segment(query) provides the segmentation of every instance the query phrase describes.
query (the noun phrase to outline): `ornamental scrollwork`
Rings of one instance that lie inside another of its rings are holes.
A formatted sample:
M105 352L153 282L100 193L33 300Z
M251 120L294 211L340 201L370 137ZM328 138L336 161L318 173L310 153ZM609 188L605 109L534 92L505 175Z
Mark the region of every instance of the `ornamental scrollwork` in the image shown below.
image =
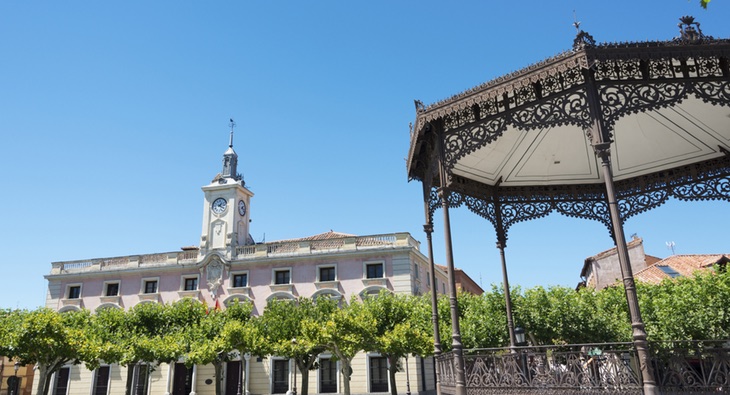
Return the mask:
M570 94L562 95L552 99L543 101L532 106L513 112L510 117L510 123L519 129L526 130L565 125L574 125L587 129L590 124L590 117L586 94L584 90L579 90Z
M601 86L598 90L599 97L602 105L603 116L607 126L612 127L619 118L625 115L636 113L656 108L667 107L682 101L687 95L688 90L686 84L682 83L657 83L653 84L621 85L613 85Z
M452 133L448 133L444 138L444 142L446 154L445 163L446 169L452 169L457 160L475 151L493 141L501 135L506 128L506 123L504 119L500 117L477 125L471 128L462 129Z
M721 105L728 106L730 103L730 81L704 81L702 82L698 82L692 85L693 91L697 97L705 102L715 105Z

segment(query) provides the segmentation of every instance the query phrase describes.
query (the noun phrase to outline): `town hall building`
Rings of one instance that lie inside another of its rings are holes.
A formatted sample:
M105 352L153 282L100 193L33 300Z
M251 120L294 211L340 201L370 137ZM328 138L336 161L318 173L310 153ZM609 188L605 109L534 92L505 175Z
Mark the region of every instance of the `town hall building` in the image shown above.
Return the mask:
M233 131L223 158L222 171L203 190L202 230L199 245L172 252L59 262L53 262L50 274L45 276L48 282L46 306L61 312L82 309L93 311L105 308L128 309L140 303L171 303L182 298L192 298L210 306L224 306L234 300L252 301L255 315L262 314L268 301L274 299L314 298L324 295L344 300L376 294L382 290L406 294L444 293L448 290L447 273L437 266L433 285L429 260L420 250L420 243L407 233L392 233L358 236L331 231L297 239L260 243L254 242L249 233L251 206L254 195L237 171L238 157L233 147ZM188 368L181 363L155 366L137 365L132 373L120 365L104 365L91 372L81 365L67 365L53 376L51 389L53 395L125 395L128 373L134 374L133 387L129 393L136 395L206 395L215 393L213 365ZM244 358L245 394L273 394L290 392L297 380L293 361L273 356L261 358L246 356L227 363L224 384L225 395L235 395L242 358ZM361 352L353 361L351 388L353 394L388 392L387 360L378 354ZM309 394L342 393L342 380L336 361L324 353L318 362L319 369L310 373ZM431 357L408 359L410 392L424 394L435 392L434 370ZM405 373L397 373L398 392L406 393ZM481 289L472 281L474 289L465 289L480 294Z

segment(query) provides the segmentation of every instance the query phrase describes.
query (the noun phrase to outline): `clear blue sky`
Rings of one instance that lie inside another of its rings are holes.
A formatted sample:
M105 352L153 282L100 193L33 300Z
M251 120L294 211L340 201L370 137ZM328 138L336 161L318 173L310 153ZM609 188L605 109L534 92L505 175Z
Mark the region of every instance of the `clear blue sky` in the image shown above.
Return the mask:
M34 308L44 303L46 287L43 277L55 261L170 251L198 243L201 231L203 193L199 190L219 172L228 137L228 117L237 120L235 144L241 172L256 195L251 205L253 238L258 241L302 237L330 230L361 235L406 231L425 244L421 184L407 181L405 163L415 98L432 103L570 48L574 35L573 12L598 42L674 38L679 16L694 14L706 35L730 38L730 2L715 0L705 12L695 0L631 1L385 1L140 1L70 2L0 1L0 232L3 285L0 289L0 307ZM613 246L603 225L556 216L516 225L511 229L507 252L511 283L525 287L537 285L576 285L584 258ZM626 222L626 233L643 236L647 253L662 257L670 254L664 243L674 240L677 253L730 253L727 226L730 202L672 203ZM485 286L501 281L493 226L464 209L452 211L456 264ZM444 263L441 212L436 213L436 261Z

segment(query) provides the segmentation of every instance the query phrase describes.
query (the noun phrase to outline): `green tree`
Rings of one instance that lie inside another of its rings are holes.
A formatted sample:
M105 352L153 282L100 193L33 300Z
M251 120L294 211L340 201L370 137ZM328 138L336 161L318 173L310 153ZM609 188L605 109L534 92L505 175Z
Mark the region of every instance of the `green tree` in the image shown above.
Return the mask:
M681 277L663 280L659 285L638 284L639 301L642 314L650 340L655 341L686 340L727 339L730 335L730 279L730 274L719 268L713 271L698 272L694 277Z
M91 318L87 310L60 313L44 307L33 311L17 310L4 314L2 324L10 326L10 330L4 328L3 342L7 357L17 359L22 365L35 364L38 370L39 384L36 395L46 395L49 389L51 376L69 362L76 362L82 348L84 339L83 331Z
M363 301L363 307L374 320L376 325L368 328L370 332L366 337L373 340L365 345L365 351L375 351L387 358L389 366L389 380L392 395L397 395L396 378L396 372L400 370L400 359L410 354L425 355L431 355L433 348L433 342L429 329L429 315L424 303L419 302L420 298L409 295L395 294L382 290L379 295L374 297L369 297Z
M238 351L241 356L248 354L256 355L260 356L267 355L270 349L266 343L264 333L260 326L261 317L251 317L249 314L250 319L246 320L242 319L231 319L227 321L221 333L220 340L229 347ZM241 371L239 374L243 373L245 360L241 357ZM245 381L241 384L245 389Z
M250 321L253 305L249 302L242 303L235 301L224 310L218 309L193 309L199 316L190 322L189 326L185 329L186 337L189 347L187 351L187 364L191 366L195 364L213 364L215 373L215 387L216 395L222 395L223 366L225 362L229 361L236 356L234 352L239 341L228 336L224 330L229 323L234 321L244 326Z
M464 349L507 346L509 343L509 338L507 328L506 310L504 294L501 287L493 285L491 291L478 295L466 293L460 293L458 299L460 311L462 318L460 324ZM518 290L512 290L513 299L519 295Z
M305 318L302 323L302 338L310 344L319 344L324 345L326 349L331 351L340 362L340 367L343 378L344 395L350 395L350 381L352 373L351 362L355 355L369 344L371 340L368 336L370 329L376 324L375 320L357 299L353 297L348 305L338 309L334 309L324 320Z
M302 323L306 319L313 323L324 323L338 307L336 301L328 298L319 298L315 300L308 298L300 298L296 301L286 300L270 300L261 318L261 324L266 334L266 342L271 346L271 354L294 359L296 365L301 374L301 395L308 395L309 371L317 368L317 358L326 348L324 344L313 342L302 335Z
M93 370L99 367L101 362L112 363L119 363L123 358L125 354L127 338L127 314L123 309L110 308L98 310L91 316L87 326L85 327L84 332L85 340L80 351L79 359L85 363L87 369Z
M186 313L178 311L170 312L171 306L154 303L144 303L136 305L129 310L125 321L124 344L124 353L119 363L127 368L127 378L126 389L128 395L134 379L135 366L142 363L148 364L150 371L161 362L173 362L185 351L185 334L177 330L185 319ZM184 298L178 305L179 309L185 302Z

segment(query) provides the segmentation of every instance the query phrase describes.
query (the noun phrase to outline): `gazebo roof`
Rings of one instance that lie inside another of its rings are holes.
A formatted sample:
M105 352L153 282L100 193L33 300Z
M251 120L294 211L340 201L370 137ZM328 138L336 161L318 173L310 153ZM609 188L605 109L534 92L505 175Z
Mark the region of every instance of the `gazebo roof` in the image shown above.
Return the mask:
M493 216L486 207L496 199L511 203L545 203L522 218L506 218L505 225L558 210L567 215L600 220L609 226L609 221L602 207L568 204L575 201L603 203L605 179L593 148L600 144L610 144L613 175L619 198L623 200L622 214L627 217L661 204L670 196L686 199L728 199L730 172L730 40L704 36L691 17L682 17L681 37L669 41L596 44L590 34L580 31L571 50L428 106L417 101L407 165L409 178L421 180L430 188L443 186L438 174L439 146L444 145L443 162L452 205L467 203L472 210L494 222ZM692 185L682 192L676 188ZM599 128L603 135L594 135Z

